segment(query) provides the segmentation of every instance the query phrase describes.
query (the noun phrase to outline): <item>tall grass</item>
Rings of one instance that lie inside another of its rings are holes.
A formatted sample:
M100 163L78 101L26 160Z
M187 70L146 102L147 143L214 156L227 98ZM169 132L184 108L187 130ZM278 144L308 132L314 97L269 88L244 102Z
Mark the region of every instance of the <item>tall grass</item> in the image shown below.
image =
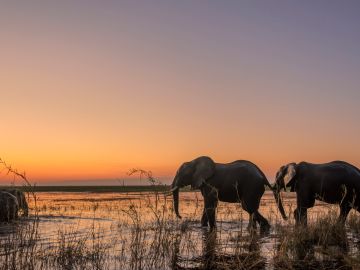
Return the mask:
M0 269L263 269L267 267L278 269L348 269L359 266L358 256L350 254L349 234L356 235L360 222L357 214L351 215L345 228L337 222L337 213L331 212L305 227L296 227L289 223L278 223L270 235L261 235L259 231L248 232L241 222L247 222L247 217L232 224L228 229L229 224L222 220L218 220L218 229L211 232L207 229L200 229L200 222L196 216L180 221L173 216L171 199L161 196L155 209L155 195L145 195L138 200L134 199L123 209L112 208L107 205L95 205L88 212L93 212L94 218L90 227L85 231L75 227L71 230L59 228L57 236L51 244L42 241L41 237L34 239L30 232L34 221L20 222L15 226L15 230L0 238ZM119 215L123 215L116 226L111 227L110 238L107 230L96 225L97 214L103 215L105 211L114 212L118 211ZM263 241L269 237L276 237L275 249L267 252L273 252L273 259L268 260L269 255L261 249ZM59 213L72 213L72 209L64 208ZM201 213L201 209L193 208L193 212ZM42 216L40 211L39 219L41 223Z
M248 217L239 207L235 208L226 203L220 206L221 216L218 220L217 230L211 231L206 228L200 228L199 217L202 211L202 201L197 196L190 200L185 198L181 201L184 209L188 203L192 205L191 212L186 213L187 219L178 220L173 213L172 198L161 192L143 194L137 198L129 195L125 205L112 200L73 204L65 201L60 205L55 202L47 204L35 197L30 200L31 209L38 209L31 212L30 218L6 225L9 230L0 237L0 270L32 269L37 270L62 269L197 269L352 269L359 268L359 245L360 219L358 213L351 213L345 227L337 222L337 212L330 209L326 215L320 215L310 222L308 227L295 227L292 220L284 223L277 213L270 211L273 228L269 234L262 235L259 230L246 230ZM89 225L85 229L80 226L60 228L52 241L43 241L41 228L44 217L72 217L75 212L78 217L88 218ZM97 219L104 216L109 216L114 220L109 228L100 227ZM140 173L146 178L153 175L145 171L131 170L132 174ZM264 250L265 245L269 246L269 250Z
M360 262L357 247L352 246L357 240L353 243L350 238L352 227L356 230L360 229L360 219L358 215L353 214L345 227L343 223L338 221L338 211L331 210L325 215L319 215L312 224L311 222L307 227L301 226L276 226L276 235L278 238L277 249L275 253L274 260L275 268L284 269L351 269L360 267ZM353 256L350 255L350 250L353 254Z

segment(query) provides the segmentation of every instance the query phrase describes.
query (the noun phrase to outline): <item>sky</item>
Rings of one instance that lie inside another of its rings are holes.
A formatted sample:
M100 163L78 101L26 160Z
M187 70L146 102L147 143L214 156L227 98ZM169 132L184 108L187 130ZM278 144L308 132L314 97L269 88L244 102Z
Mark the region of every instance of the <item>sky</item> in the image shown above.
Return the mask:
M29 180L39 184L77 184L82 183L105 184L128 178L126 173L132 168L151 170L155 176L165 182L170 182L181 163L205 154L222 163L244 158L256 163L272 181L280 166L293 161L305 161L319 163L335 160L344 160L360 167L360 105L360 1L339 1L255 1L9 1L2 3L0 11L0 111L1 118L0 157L20 171L25 171ZM0 175L0 183L8 181L9 177L4 171ZM135 178L127 183L137 183Z

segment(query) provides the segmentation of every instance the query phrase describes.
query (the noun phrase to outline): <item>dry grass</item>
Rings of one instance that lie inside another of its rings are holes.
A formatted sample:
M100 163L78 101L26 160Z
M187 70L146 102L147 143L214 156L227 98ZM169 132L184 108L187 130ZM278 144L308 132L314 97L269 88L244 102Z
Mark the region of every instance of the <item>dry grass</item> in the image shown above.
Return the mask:
M248 218L239 207L235 208L227 203L219 206L219 217L217 230L211 232L207 229L201 229L199 220L202 210L202 203L198 197L182 198L182 210L192 209L186 215L189 219L179 220L173 215L172 200L159 191L152 194L146 193L139 197L129 194L118 201L102 199L92 201L75 199L68 203L65 198L50 203L35 196L29 199L32 210L30 219L23 219L13 223L1 226L0 243L0 270L32 269L37 270L63 269L214 269L226 270L233 269L360 269L359 245L360 219L358 213L350 213L346 228L337 222L337 212L331 210L325 215L320 215L310 222L308 227L295 227L292 220L285 224L275 212L268 212L274 217L269 220L274 225L270 235L261 235L258 230L249 232L246 228ZM63 221L74 216L83 218L89 226L85 227L78 226L59 228L53 241L44 241L42 233L45 217L49 219L61 217ZM112 220L111 226L106 228L100 226L98 220L109 215ZM264 251L266 244L270 249Z
M352 232L347 228L360 224L360 219L358 215L353 215L344 228L343 224L338 222L338 213L335 211L329 211L327 215L320 216L306 227L300 226L278 226L276 234L278 238L278 247L274 257L274 264L276 269L351 269L360 267L360 262L356 256L349 256L350 249L355 249L350 244L349 236Z
M0 237L0 269L149 269L262 269L266 266L276 269L351 269L359 266L359 256L350 254L351 246L349 237L352 236L357 239L360 228L360 220L358 214L351 214L345 228L337 222L337 212L331 212L305 227L296 227L291 223L281 224L279 219L270 236L276 238L273 250L269 250L273 258L269 260L269 254L264 254L260 247L264 237L259 231L249 232L241 224L247 221L247 215L234 226L234 231L224 231L226 224L219 219L217 231L212 232L199 228L198 215L186 220L178 221L173 217L171 199L149 195L136 200L132 200L124 210L104 204L93 204L92 207L87 206L85 216L93 212L94 220L89 219L93 224L84 232L75 227L71 230L59 229L56 239L50 244L42 241L39 229L42 217L16 222L9 227L14 230ZM104 210L110 213L116 212L123 215L116 226L111 227L111 238L106 235L107 231L96 225L97 213L104 214ZM43 210L50 212L54 209L65 216L67 211L73 213L74 209L49 206ZM201 213L201 204L199 204L200 209L194 208L194 212ZM80 204L72 207L84 207ZM149 213L145 218L144 212Z

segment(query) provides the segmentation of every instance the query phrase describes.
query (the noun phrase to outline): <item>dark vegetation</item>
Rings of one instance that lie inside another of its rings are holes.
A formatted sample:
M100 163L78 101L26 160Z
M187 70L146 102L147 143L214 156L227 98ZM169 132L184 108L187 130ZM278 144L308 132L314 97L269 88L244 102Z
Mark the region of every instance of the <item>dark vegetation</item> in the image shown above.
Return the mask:
M34 192L83 192L106 193L117 193L140 192L165 192L170 190L170 185L141 185L137 186L127 185L125 186L30 186L32 187L26 186L0 186L0 188L15 188L25 192L33 191ZM190 187L180 188L180 192L195 192ZM270 190L268 187L266 190Z
M32 211L29 218L0 226L0 270L17 269L41 270L56 269L194 269L290 269L360 269L360 216L356 213L351 213L345 227L337 222L337 213L329 208L323 215L317 216L310 222L308 227L294 226L293 218L285 222L274 214L271 223L273 227L271 235L263 235L257 230L248 232L242 224L247 222L247 216L236 216L235 227L226 231L221 220L216 230L201 229L195 226L198 222L198 214L202 208L202 203L190 200L186 202L193 205L193 212L187 214L187 219L179 220L174 216L172 202L163 191L170 188L151 181L150 186L114 187L121 192L145 192L121 208L113 201L102 208L98 202L90 204L94 219L92 228L80 235L77 231L66 231L59 228L55 243L50 246L42 241L39 227L42 217L39 213L48 211L58 213L61 209L63 216L68 211L86 209L84 204L69 205L77 209L68 208L68 204L63 210L58 204L38 206L36 193L41 191L62 192L66 191L85 192L114 192L113 187L33 187L27 180L25 174L21 174L7 166L8 173L12 173L27 183L21 189L28 191ZM120 219L112 229L111 241L101 241L106 236L104 231L95 225L96 213L105 211L110 216L114 212L127 218L127 223ZM224 225L231 220L231 208L228 203L222 211L226 213L224 217ZM261 249L262 240L270 238L273 244L267 252ZM239 208L234 212L239 213Z
M164 192L170 190L169 186L165 185L159 185L155 186L151 185L145 185L141 186L34 186L30 187L26 186L1 186L1 188L17 188L25 192L31 190L34 192L89 192L104 193L117 192L121 193L134 192Z

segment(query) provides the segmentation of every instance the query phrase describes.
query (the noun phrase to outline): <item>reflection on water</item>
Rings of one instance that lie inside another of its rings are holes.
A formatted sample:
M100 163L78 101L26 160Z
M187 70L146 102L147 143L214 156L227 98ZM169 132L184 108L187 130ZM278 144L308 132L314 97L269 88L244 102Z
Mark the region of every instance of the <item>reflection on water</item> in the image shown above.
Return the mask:
M216 231L209 231L206 229L202 229L201 245L202 249L200 255L190 258L186 257L182 257L180 250L181 234L177 236L174 246L174 255L172 261L172 269L240 269L265 269L265 258L261 256L260 249L259 240L256 234L251 235L249 241L232 252L225 252L221 247L222 243L217 240L218 234Z
M18 264L15 269L183 269L305 269L314 267L321 270L324 265L329 269L345 267L345 259L354 261L358 259L358 233L347 230L318 231L311 232L294 229L293 219L284 222L278 212L272 193L265 192L261 202L260 211L269 221L273 228L266 234L261 234L259 230L248 232L248 214L237 204L220 203L217 212L217 230L212 232L200 226L203 203L201 194L195 192L180 194L180 210L184 219L178 220L172 212L172 198L150 193L39 193L37 198L38 216L33 215L15 224L0 224L0 270L5 268L1 268L1 263L11 266L9 260L15 256ZM323 204L319 204L309 211L309 223L316 222L320 216L336 211L336 207ZM287 213L292 212L296 205L294 194L288 194L284 199ZM328 252L337 249L329 255L323 252L319 245L324 240L320 237L325 237ZM333 254L342 254L342 258L334 258ZM30 207L34 208L34 202L30 201ZM335 234L332 238L325 235ZM29 256L23 258L25 253Z

